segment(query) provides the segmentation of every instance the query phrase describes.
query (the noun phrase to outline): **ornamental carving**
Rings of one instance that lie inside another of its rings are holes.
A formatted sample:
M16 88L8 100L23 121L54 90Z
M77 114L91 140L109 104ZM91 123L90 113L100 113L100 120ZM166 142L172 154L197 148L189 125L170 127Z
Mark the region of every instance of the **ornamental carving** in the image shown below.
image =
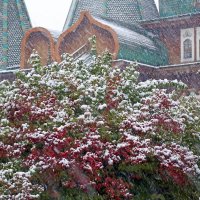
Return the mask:
M55 38L53 36L49 31L43 28L34 28L27 31L22 41L21 50L21 68L31 68L28 64L28 60L34 48L42 58L42 65L46 65L54 61L61 62L61 54L68 53L74 56L85 53L90 51L90 48L88 44L88 40L91 36L95 35L97 44L96 43L97 50L97 54L102 54L106 48L112 53L114 59L116 59L118 54L119 48L118 36L114 30L106 25L103 24L96 20L87 12L82 12L80 17L78 21L68 29L62 33L59 37Z
M186 30L183 35L184 38L188 37L192 37L192 31L190 30Z
M52 36L50 32L43 28L39 27L37 28L33 28L27 31L24 36L22 41L21 50L21 54L20 67L24 69L25 68L30 68L30 66L28 63L29 58L34 48L37 52L38 52L42 59L41 62L42 65L46 65L52 62L53 61L55 61L55 50L54 41Z

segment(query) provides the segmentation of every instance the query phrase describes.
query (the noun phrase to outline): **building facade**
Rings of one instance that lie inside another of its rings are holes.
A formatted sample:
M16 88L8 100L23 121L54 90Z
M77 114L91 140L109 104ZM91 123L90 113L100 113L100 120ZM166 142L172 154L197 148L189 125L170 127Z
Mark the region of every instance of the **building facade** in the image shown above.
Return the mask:
M146 80L151 78L160 79L158 78L176 79L181 80L189 85L190 88L200 89L199 79L200 79L198 72L200 69L200 0L160 0L159 5L159 13L156 7L154 0L88 0L73 0L62 33L58 34L53 33L43 28L34 28L27 31L22 40L20 66L22 68L29 68L28 59L33 49L37 50L42 58L42 64L45 65L53 61L60 61L62 53L68 53L73 55L75 59L82 59L87 65L91 60L90 49L90 45L88 39L95 34L97 41L97 53L102 54L105 49L108 49L113 55L115 65L124 66L132 62L138 61L141 75L141 80Z

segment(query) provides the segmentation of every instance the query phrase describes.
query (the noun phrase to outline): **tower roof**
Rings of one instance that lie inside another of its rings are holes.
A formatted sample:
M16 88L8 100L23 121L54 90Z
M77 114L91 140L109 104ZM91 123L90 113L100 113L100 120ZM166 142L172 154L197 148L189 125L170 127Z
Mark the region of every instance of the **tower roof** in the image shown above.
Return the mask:
M159 5L160 17L178 16L179 15L190 14L200 12L200 4L199 0L159 0Z
M92 14L96 15L97 16L108 17L108 18L124 22L131 24L138 21L143 20L148 20L153 19L158 17L158 13L154 0L73 0L70 9L69 13L67 17L66 22L64 26L64 30L65 30L69 27L79 18L81 10L82 11L88 11Z
M0 3L0 70L6 69L13 68L19 65L20 61L20 51L21 41L24 34L31 26L30 20L28 14L25 4L23 0L1 0Z

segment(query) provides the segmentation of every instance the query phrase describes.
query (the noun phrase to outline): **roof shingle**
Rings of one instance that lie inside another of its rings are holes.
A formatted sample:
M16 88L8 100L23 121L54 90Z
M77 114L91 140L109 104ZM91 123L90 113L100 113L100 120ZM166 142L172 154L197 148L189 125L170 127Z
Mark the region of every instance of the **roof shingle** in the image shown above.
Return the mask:
M196 0L160 0L159 7L160 13L160 17L178 16L179 15L195 13L200 12L200 8L198 3L195 3Z
M67 17L66 22L64 26L64 30L65 30L73 24L79 18L81 11L88 11L93 15L104 17L132 24L133 23L142 20L148 20L156 18L158 18L158 13L154 0L106 0L102 1L98 0L73 0L71 6L69 13Z
M6 1L8 0L4 0L0 1L0 70L3 70L14 67L15 68L20 62L20 51L21 41L26 30L28 30L31 26L31 25L27 10L23 0L12 0Z

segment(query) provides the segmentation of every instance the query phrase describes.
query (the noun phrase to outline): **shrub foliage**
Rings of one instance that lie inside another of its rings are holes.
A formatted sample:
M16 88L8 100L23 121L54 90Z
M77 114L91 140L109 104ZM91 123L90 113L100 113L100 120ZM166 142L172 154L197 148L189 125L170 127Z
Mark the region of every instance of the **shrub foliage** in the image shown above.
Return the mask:
M111 56L107 51L101 56L93 56L93 61L86 65L81 61L76 62L68 55L63 55L62 63L53 63L48 66L41 66L39 55L35 51L31 56L30 61L34 69L29 73L19 72L16 79L12 84L5 81L0 83L0 199L30 200L35 199L119 199L157 200L198 199L200 195L199 187L199 179L200 171L199 167L200 105L196 97L179 97L185 85L176 81L158 80L152 80L144 82L138 82L139 74L133 64L123 69L113 68Z

